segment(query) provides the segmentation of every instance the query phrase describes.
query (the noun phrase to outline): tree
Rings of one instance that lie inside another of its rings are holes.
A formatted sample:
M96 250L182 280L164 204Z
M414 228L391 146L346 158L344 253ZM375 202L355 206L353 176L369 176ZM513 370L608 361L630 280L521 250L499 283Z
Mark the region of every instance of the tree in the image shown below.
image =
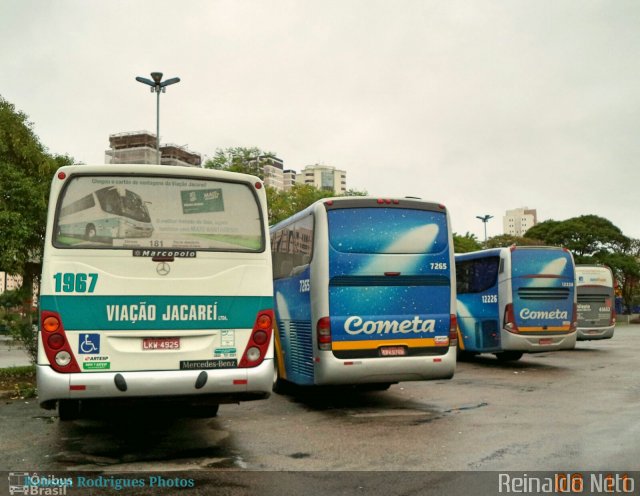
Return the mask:
M552 220L543 222L529 229L524 236L528 238L535 238L544 240L547 244L566 247L577 257L590 256L602 250L609 252L623 250L630 244L630 239L623 235L622 231L607 219L594 215L584 215L559 222Z
M207 168L250 174L263 178L263 172L260 166L260 161L276 158L276 154L272 152L265 152L256 147L230 147L225 149L217 149L213 157L209 159L204 163L204 167Z
M368 196L368 192L365 190L348 189L345 192L342 196Z
M521 237L507 234L503 234L492 237L487 240L486 247L489 248L494 248L507 247L512 245L523 246L538 246L545 245L544 241L527 237Z
M0 227L0 269L10 274L22 276L23 281L22 286L27 293L27 300L31 300L33 283L37 280L41 271L41 263L44 237L46 228L47 205L51 179L58 167L74 162L70 157L50 155L32 130L32 125L25 114L16 110L15 106L0 96ZM31 309L31 301L24 301L25 312L29 317Z
M290 190L286 191L278 191L273 188L267 187L267 197L269 216L269 224L273 225L295 214L320 199L330 197L335 195L332 191L324 190L320 190L311 185L299 184L294 184Z
M482 244L480 243L475 235L468 232L467 231L463 237L453 232L454 252L457 253L465 253L482 249Z

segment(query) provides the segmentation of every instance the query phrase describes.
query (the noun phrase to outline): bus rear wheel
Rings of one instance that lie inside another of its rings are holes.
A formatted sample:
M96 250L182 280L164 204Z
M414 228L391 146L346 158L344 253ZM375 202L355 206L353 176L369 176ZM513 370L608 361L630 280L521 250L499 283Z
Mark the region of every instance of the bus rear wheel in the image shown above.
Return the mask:
M523 355L523 352L513 351L505 351L503 352L495 353L496 358L501 362L516 361L520 359Z
M276 352L273 359L274 365L273 380L272 391L278 394L285 394L288 392L290 383L281 377L279 367L279 361L277 352Z

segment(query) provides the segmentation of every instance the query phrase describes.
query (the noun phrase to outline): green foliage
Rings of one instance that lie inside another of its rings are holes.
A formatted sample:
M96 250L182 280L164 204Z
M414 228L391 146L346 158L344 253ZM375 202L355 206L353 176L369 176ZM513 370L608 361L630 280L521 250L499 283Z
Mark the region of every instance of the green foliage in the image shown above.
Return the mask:
M16 290L6 291L0 295L0 327L6 335L7 334L20 343L29 355L32 362L35 363L37 358L37 329L33 324L31 313L31 293L24 287Z
M267 188L267 194L269 217L269 224L273 225L295 214L320 199L335 196L333 192L320 190L310 185L296 184L288 191L278 191L273 188Z
M468 232L466 232L464 236L461 236L456 233L453 233L454 251L456 253L465 253L480 250L482 249L482 244L480 243L475 235Z
M232 147L224 149L217 149L213 157L209 159L204 163L204 167L220 170L250 174L263 178L260 168L260 162L277 157L274 152L265 152L256 147Z
M527 237L523 237L515 236L507 234L503 234L492 237L487 240L486 247L489 248L496 248L507 247L512 245L523 246L542 246L546 244L544 241Z
M51 178L59 166L72 163L72 159L65 156L53 156L49 155L32 130L32 125L25 114L16 110L14 106L0 96L0 225L3 229L0 233L0 270L22 276L24 285L30 291L34 280L39 275L46 224L47 205Z
M614 225L609 220L593 215L586 215L562 221L555 221L551 220L540 223L528 230L525 235L528 238L534 238L542 240L548 245L561 246L568 248L575 256L590 256L602 250L607 251L619 251L629 245L630 239L623 235L620 229Z
M11 398L16 398L25 399L37 397L35 370L35 365L30 366L12 367L0 369L0 391L11 391Z
M348 189L345 192L342 196L348 197L349 196L368 196L368 192L365 190Z

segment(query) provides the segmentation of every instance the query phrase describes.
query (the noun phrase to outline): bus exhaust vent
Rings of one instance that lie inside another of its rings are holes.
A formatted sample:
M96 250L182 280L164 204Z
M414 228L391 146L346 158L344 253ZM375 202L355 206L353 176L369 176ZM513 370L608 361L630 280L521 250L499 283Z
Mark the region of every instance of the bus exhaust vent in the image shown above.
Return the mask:
M565 300L569 298L570 292L570 288L549 288L527 287L520 287L517 292L519 298L525 300Z

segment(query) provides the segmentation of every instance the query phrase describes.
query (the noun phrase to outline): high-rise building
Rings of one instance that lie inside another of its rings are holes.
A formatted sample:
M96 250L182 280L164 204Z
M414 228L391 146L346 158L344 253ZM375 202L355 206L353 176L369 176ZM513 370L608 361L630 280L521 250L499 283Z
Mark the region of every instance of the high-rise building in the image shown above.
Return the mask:
M283 171L283 187L285 191L286 191L290 190L292 186L296 183L296 178L297 174L295 170L288 169Z
M346 171L337 169L331 166L315 164L306 166L297 176L295 180L299 183L311 185L321 190L325 190L332 191L336 194L340 195L346 193Z
M256 162L260 171L258 175L262 177L265 185L280 191L284 190L283 175L283 160L274 156L262 155L256 158L251 160L251 163Z
M110 149L105 151L105 164L157 164L157 135L144 131L113 134L109 136ZM196 167L201 167L201 155L188 150L184 147L172 144L160 145L161 165Z
M5 272L0 272L0 294L2 293L20 288L22 284L22 277L18 275L11 275Z
M535 209L528 209L528 207L517 208L519 209L507 210L503 219L503 230L504 234L507 234L520 237L524 235L528 229L534 226L537 222L537 213Z

